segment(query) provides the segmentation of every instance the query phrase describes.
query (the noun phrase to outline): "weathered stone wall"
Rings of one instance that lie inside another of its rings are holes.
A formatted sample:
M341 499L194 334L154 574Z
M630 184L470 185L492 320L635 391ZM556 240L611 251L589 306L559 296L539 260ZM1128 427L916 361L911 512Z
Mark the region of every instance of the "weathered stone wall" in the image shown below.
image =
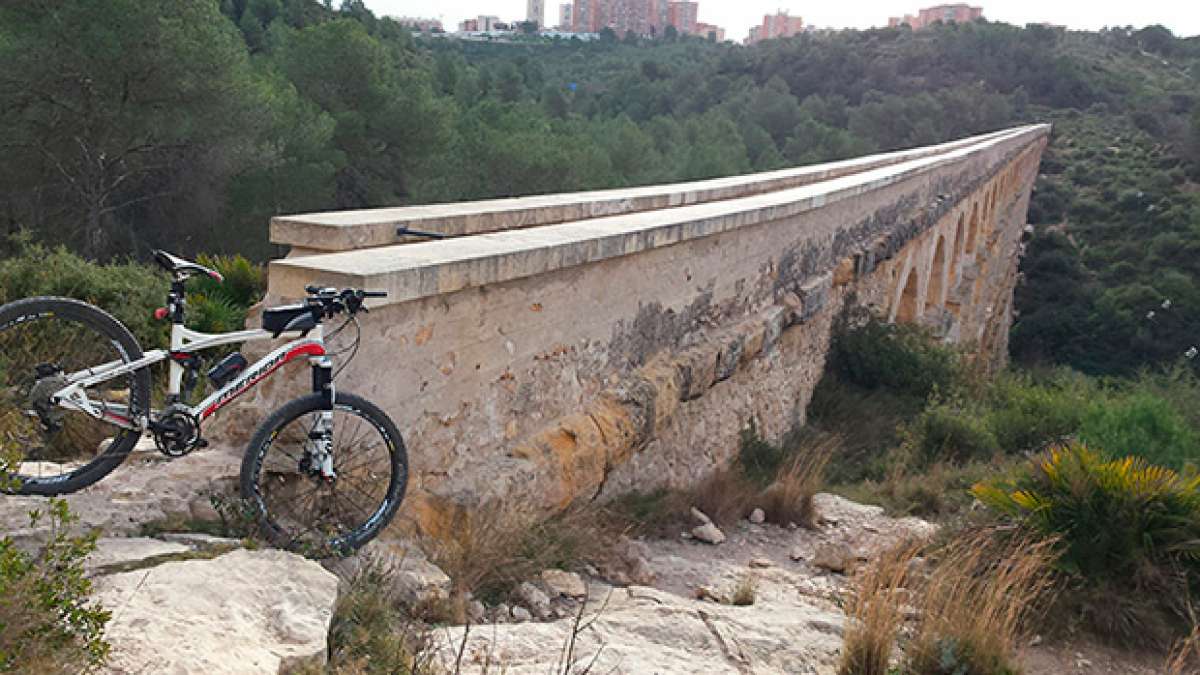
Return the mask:
M395 209L366 228L373 247L311 256L302 239L311 223L278 237L297 247L291 258L271 264L269 301L297 297L306 282L387 289L392 296L365 318L363 348L338 383L381 404L404 430L412 465L410 498L397 523L436 536L460 511L507 499L549 512L575 501L694 481L731 458L749 421L770 441L800 423L824 364L833 320L852 297L893 320L926 322L950 340L965 343L989 368L1003 365L1017 263L1028 197L1049 129L1039 125L870 161L839 163L837 171L814 166L766 189L741 176L721 194L686 185L657 188L676 196L663 202L630 202L615 215L526 228L518 200L507 200L504 207L521 229L427 243L379 246L380 222L406 221ZM571 196L554 208L585 209L591 194ZM553 222L544 197L531 207ZM607 192L604 203L620 203L619 193Z

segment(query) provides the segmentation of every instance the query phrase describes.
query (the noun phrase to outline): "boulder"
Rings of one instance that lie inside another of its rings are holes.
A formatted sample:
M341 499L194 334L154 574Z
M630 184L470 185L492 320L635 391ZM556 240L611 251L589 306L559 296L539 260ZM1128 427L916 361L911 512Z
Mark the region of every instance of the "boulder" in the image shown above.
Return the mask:
M544 585L551 595L572 598L582 598L587 596L588 592L586 584L578 574L556 569L546 569L541 574L541 579Z
M755 508L751 513L748 519L751 523L757 524L761 524L765 522L765 512L760 508Z
M391 582L391 591L399 601L411 606L449 597L451 588L451 579L438 567L429 561L423 552L416 546L400 540L383 540L377 539L370 542L351 557L327 561L327 566L340 577L348 580L358 573L364 565L376 565L387 571Z
M316 563L290 553L271 549L254 551L238 550L212 559L170 562L145 569L99 577L96 581L95 599L113 614L105 632L112 649L106 673L141 673L272 674L309 663L321 666L326 659L326 640L338 593L338 578Z
M526 607L536 616L541 619L548 617L551 613L551 607L550 598L541 589L529 582L524 582L515 590L515 597L522 605Z
M840 542L829 542L818 545L810 562L813 566L837 573L844 573L853 567L857 560L857 556L847 544Z
M691 531L692 536L698 540L710 544L717 545L723 543L726 539L724 533L711 522L694 528Z

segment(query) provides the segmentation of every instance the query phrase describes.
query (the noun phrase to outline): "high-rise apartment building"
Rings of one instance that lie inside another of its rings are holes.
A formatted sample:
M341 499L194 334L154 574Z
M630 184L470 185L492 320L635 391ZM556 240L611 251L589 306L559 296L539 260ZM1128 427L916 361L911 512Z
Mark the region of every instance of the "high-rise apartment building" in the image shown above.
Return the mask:
M671 0L668 4L668 16L667 23L675 28L680 34L695 34L698 15L698 2L687 0Z
M695 27L695 34L701 37L711 39L717 42L725 42L725 30L717 25L701 22L696 22Z
M951 23L964 23L974 21L983 17L983 7L973 7L964 3L935 6L919 10L917 15L906 15L902 18L898 17L889 18L889 27L897 27L901 25L907 25L916 31L938 22Z
M533 23L540 28L545 26L545 0L527 0L526 17L526 22Z
M606 28L611 29L620 37L629 32L639 35L650 35L658 33L661 27L659 4L664 0L575 0L572 11L573 28L575 32L600 32Z
M788 16L788 12L776 12L772 14L766 14L762 19L762 29L758 34L758 40L772 40L777 37L791 37L804 31L804 18Z

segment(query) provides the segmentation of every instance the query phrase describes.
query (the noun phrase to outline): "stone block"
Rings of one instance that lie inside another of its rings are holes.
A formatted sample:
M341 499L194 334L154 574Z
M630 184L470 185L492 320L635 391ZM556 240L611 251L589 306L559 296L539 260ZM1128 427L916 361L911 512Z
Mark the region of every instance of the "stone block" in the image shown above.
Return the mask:
M739 332L735 332L723 341L715 372L715 381L719 382L729 379L736 371L741 361L745 346L745 336Z
M765 353L772 351L781 338L783 331L786 326L787 312L781 307L772 307L766 311L763 321L764 336L762 352Z
M703 395L714 383L719 354L717 349L710 345L702 345L685 351L677 360L676 364L680 374L680 401L686 401L693 400Z
M809 281L800 287L799 294L802 304L798 318L800 322L806 321L823 309L828 303L833 284L833 273L827 273Z

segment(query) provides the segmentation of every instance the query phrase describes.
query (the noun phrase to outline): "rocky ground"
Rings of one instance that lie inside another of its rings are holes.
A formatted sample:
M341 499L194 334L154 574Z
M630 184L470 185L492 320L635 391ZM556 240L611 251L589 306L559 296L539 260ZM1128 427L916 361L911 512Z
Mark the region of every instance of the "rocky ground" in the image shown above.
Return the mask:
M929 536L935 528L921 519L890 519L881 510L822 493L816 498L820 521L816 530L763 524L756 516L721 530L696 512L695 528L672 539L623 541L613 564L579 574L550 570L520 587L510 603L487 608L475 601L468 610L474 624L433 631L435 658L448 672L563 673L835 673L846 619L841 609L853 568L903 538ZM276 673L300 662L325 660L328 630L339 592L339 575L345 579L362 560L353 559L326 566L276 550L248 550L241 541L199 534L159 533L154 538L139 536L148 521L184 523L216 517L207 494L227 488L239 465L233 454L206 451L168 463L149 453L139 453L105 481L67 499L84 528L100 528L105 534L87 564L99 602L113 613L106 637L114 647L107 673ZM1076 673L1148 675L1161 671L1161 657L1135 655L1087 642L1030 645L1024 656L1029 675ZM395 591L409 604L447 593L449 579L414 548L399 542L373 542L365 553L393 563ZM45 533L28 527L28 511L44 503L39 498L0 497L0 527L25 547L35 547Z

